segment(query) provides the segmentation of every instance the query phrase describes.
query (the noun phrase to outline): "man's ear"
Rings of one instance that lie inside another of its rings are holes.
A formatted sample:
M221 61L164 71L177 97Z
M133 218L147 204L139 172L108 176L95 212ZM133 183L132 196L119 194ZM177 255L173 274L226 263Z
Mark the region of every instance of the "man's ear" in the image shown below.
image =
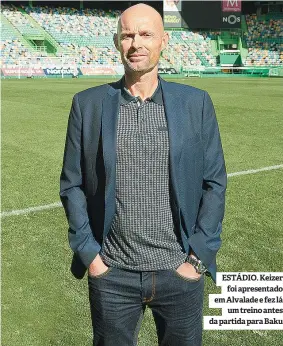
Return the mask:
M114 33L113 37L113 41L115 46L118 51L119 49L118 41L118 37L117 33Z
M164 32L162 40L162 50L161 48L162 52L167 47L169 39L169 35L168 32Z

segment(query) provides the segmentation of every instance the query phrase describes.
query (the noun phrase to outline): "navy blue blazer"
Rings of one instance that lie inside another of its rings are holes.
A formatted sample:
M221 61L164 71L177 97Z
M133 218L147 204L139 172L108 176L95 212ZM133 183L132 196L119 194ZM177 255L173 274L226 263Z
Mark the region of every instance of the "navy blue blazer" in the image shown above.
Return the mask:
M220 236L224 214L225 194L227 178L221 142L213 104L207 92L190 86L165 81L160 78L169 133L169 156L170 168L169 172L174 210L176 214L184 250L187 254L192 249L207 267L214 281L216 277L216 254L221 244ZM76 278L82 278L90 264L101 249L102 244L110 228L115 211L116 149L117 123L121 85L121 81L87 89L76 94L73 99L68 124L62 172L60 179L60 196L69 225L69 242L74 254L71 270Z

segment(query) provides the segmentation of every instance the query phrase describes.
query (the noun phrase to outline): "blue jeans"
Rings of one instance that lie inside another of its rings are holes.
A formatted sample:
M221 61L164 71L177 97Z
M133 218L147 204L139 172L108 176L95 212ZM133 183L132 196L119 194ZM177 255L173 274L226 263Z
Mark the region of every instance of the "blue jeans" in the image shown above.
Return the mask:
M88 276L89 294L93 331L93 346L132 346L137 345L138 334L146 306L151 307L157 330L158 342L159 346L202 346L202 316L204 281L203 274L199 280L194 280L183 277L174 269L155 271L132 271L111 267L99 276Z

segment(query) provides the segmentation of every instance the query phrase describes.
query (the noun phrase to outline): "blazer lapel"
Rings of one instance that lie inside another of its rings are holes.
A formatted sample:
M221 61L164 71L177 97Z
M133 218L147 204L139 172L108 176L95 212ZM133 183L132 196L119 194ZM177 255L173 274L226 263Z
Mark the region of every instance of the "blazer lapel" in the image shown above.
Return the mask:
M167 82L160 78L163 96L165 112L167 120L169 137L169 152L170 172L170 176L174 194L175 199L179 208L179 202L178 181L178 166L183 144L184 134L184 117L181 106L182 105L181 98L177 95L171 92L167 83Z
M106 182L105 198L107 203L110 196L115 192L116 168L116 150L117 128L119 105L120 89L110 88L106 96L103 101L102 106L102 137L103 155L105 168Z

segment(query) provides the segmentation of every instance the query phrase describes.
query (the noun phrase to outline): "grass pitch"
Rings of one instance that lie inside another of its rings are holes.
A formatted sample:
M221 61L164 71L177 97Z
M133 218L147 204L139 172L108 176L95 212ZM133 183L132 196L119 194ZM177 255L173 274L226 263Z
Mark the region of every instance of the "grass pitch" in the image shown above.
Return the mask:
M88 302L86 278L80 281L73 278L69 271L71 255L67 239L67 225L62 207L18 216L5 217L2 221L2 317L2 344L6 346L47 346L51 345L84 346L91 345L91 323ZM3 80L2 85L2 211L21 209L58 202L59 181L68 115L74 93L103 82L91 79L64 80ZM179 81L208 91L214 103L221 133L228 173L276 165L283 163L283 136L282 97L283 87L281 79L258 78L206 78L200 79L188 79ZM223 229L223 244L218 256L219 271L283 271L283 250L282 223L283 196L282 191L283 169L242 176L229 177L225 219ZM282 346L282 331L203 331L203 345L228 346ZM151 312L147 309L139 336L139 346L157 346L157 341L155 328ZM204 315L214 315L222 312L208 308L208 293L221 293L210 280L206 280Z

